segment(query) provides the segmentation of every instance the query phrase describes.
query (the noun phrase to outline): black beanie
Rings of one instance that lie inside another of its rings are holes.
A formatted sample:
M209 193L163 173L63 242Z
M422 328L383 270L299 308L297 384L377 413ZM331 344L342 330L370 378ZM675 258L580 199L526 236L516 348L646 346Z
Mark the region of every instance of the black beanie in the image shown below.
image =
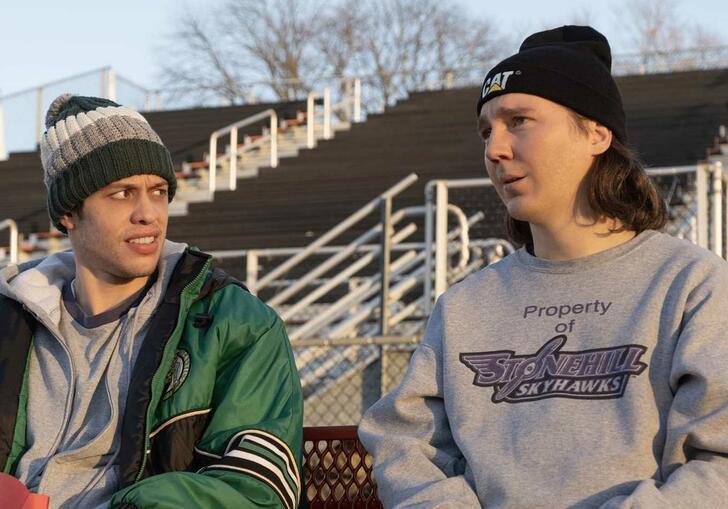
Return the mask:
M521 45L519 52L496 65L486 76L477 105L477 112L479 116L484 103L505 93L524 93L539 96L569 108L586 117L594 120L609 128L619 140L626 141L625 115L619 90L611 74L611 53L608 41L601 33L588 26L564 26L536 33L526 38Z

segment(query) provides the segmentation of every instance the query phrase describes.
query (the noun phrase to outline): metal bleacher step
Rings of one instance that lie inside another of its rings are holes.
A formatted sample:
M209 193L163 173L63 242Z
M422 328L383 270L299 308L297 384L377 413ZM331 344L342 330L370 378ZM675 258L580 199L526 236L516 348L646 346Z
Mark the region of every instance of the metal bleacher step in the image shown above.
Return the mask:
M211 201L209 193L206 175L204 173L202 178L185 181L181 183L174 201L170 205L168 211L170 216L184 216L188 214L188 203L207 202ZM258 177L261 169L270 167L270 144L264 144L253 151L247 152L239 152L236 168L236 176L238 180ZM308 138L306 126L298 126L285 131L279 140L278 147L278 159L298 157L301 149L306 149ZM216 176L216 189L221 191L229 189L229 168L230 164L228 157L230 149L228 145L224 156L220 158ZM332 125L332 133L348 129L352 126L347 122L339 122ZM323 136L323 126L317 125L315 131L316 138L320 140Z

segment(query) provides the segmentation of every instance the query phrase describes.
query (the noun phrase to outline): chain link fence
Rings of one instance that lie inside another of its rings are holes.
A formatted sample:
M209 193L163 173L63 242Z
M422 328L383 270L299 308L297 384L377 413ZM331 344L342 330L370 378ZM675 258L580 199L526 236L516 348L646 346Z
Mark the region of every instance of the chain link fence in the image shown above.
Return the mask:
M304 426L356 425L369 407L400 383L408 367L410 358L420 337L402 337L397 338L369 338L345 340L337 340L335 345L324 340L293 342L293 347L301 378L304 396Z

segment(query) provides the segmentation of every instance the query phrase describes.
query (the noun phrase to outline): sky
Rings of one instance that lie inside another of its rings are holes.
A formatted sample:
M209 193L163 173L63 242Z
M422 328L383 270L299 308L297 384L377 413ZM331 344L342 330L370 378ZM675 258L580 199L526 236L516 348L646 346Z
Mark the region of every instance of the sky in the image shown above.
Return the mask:
M149 89L159 88L163 80L159 70L176 25L185 9L200 12L223 0L0 0L0 97L79 74L109 66L120 76ZM490 22L514 47L505 49L504 53L515 52L520 41L527 35L541 29L585 20L607 36L615 53L633 52L623 12L626 0L450 0L455 6L468 12L468 16L480 17ZM30 149L35 143L36 94L27 93L2 102L5 148L12 151ZM728 0L662 0L676 2L679 18L687 30L698 24L728 41ZM98 74L47 88L43 100L43 112L54 96L67 91L97 95L101 93ZM142 108L144 94L117 79L117 97L129 105Z
M146 87L155 88L160 82L158 71L159 63L164 57L162 49L165 39L173 31L176 19L185 3L194 10L205 9L213 0L64 0L40 0L26 1L0 0L0 96L101 67L112 66L117 73ZM453 0L474 15L490 19L503 33L515 35L515 40L543 27L573 22L576 15L587 20L608 37L616 52L629 51L625 28L620 23L619 7L624 5L624 0L524 0L512 0L501 2L494 0ZM696 22L711 30L728 35L728 3L724 0L677 0L679 12L687 27Z

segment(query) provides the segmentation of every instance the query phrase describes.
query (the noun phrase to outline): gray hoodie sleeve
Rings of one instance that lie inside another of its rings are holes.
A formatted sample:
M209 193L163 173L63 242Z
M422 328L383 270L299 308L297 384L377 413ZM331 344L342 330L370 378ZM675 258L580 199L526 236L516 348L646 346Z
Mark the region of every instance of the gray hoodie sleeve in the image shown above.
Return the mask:
M665 482L661 484L650 479L640 482L630 496L611 499L602 505L602 509L620 509L635 508L646 509L696 507L696 500L701 508L725 508L728 500L728 360L726 307L728 303L728 274L721 259L720 266L714 264L690 293L686 301L682 330L675 349L670 377L670 387L674 395L667 419L667 432L661 466Z
M407 372L401 385L379 401L367 412L359 426L359 435L364 445L374 458L374 470L380 498L386 508L411 508L470 509L480 506L477 496L463 475L464 459L452 437L443 400L443 381L441 346L442 331L441 310L437 305L430 319L423 342L414 353Z

